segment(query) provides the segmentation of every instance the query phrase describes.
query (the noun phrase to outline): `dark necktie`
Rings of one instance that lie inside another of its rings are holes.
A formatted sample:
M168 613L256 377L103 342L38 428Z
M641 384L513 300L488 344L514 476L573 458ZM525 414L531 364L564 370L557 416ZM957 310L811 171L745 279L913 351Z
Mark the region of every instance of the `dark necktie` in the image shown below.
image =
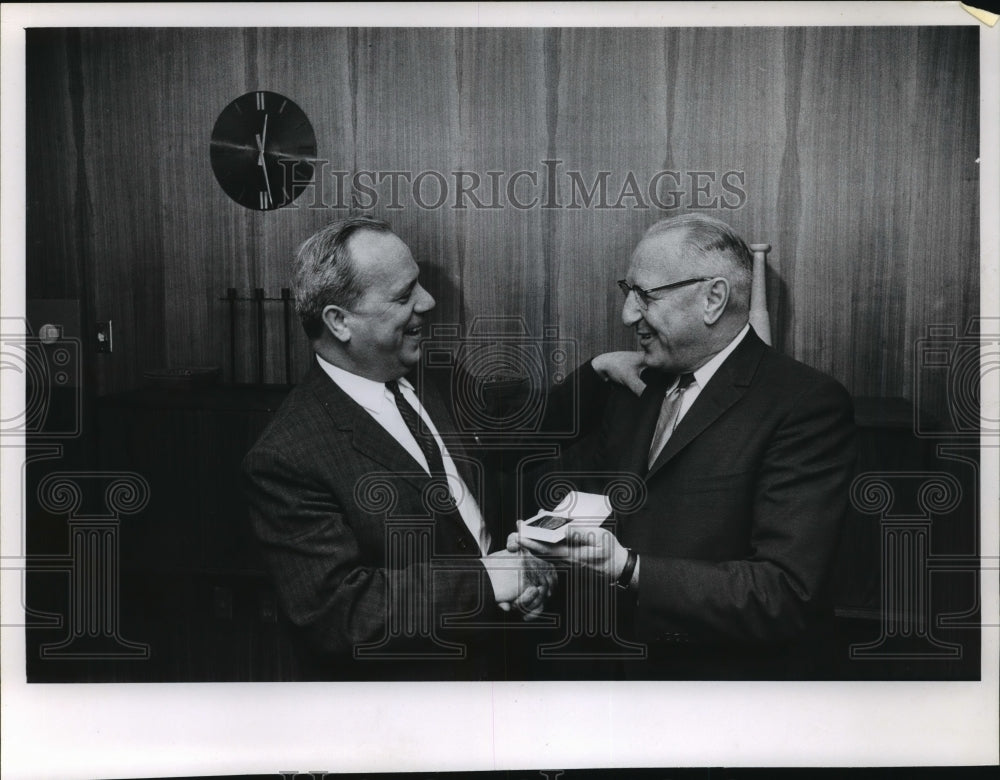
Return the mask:
M694 380L693 373L680 374L677 385L666 394L659 415L648 457L648 467L651 467L656 460L676 426L683 399L684 392Z
M398 382L394 380L386 383L386 387L391 391L397 407L406 425L416 441L426 460L432 477L447 480L440 448L426 427L421 425L418 413L402 394Z

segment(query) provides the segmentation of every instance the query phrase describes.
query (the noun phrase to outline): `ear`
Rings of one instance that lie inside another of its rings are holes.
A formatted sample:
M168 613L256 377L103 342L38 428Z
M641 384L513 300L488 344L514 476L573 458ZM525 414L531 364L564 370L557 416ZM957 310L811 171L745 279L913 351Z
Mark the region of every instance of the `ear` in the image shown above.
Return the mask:
M723 314L727 306L730 294L730 288L728 280L722 277L719 277L712 280L705 300L704 317L704 321L706 325L713 325Z
M322 317L327 330L337 341L344 343L349 342L351 335L350 328L346 320L347 311L337 305L328 305L323 310Z

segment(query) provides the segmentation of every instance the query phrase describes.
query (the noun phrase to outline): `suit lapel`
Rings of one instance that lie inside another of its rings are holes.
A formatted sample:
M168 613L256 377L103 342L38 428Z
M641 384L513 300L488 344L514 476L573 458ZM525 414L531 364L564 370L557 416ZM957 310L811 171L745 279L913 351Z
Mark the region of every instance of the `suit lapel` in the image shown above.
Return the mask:
M318 365L314 363L305 381L318 398L337 428L351 434L352 447L367 458L382 465L388 471L400 475L420 490L426 482L426 474L418 462L362 407L333 382Z
M430 478L419 463L362 407L342 390L318 365L314 364L305 381L317 396L333 422L340 430L351 433L352 447L367 458L385 467L386 471L400 476L422 493ZM474 539L458 510L437 515L446 518L472 543L471 549L478 549L478 540ZM450 420L444 412L443 405L431 403L441 409L432 409L425 406L439 431L443 433L440 421ZM460 470L463 465L455 457L454 449L449 443L449 450ZM473 490L473 483L463 470L462 475L469 488Z
M666 390L672 380L671 376L651 373L646 379L646 388L641 395L636 410L634 420L625 421L618 429L631 437L631 432L636 432L637 439L632 442L627 442L620 450L624 455L621 465L622 471L641 475L646 474L648 455L660 410L662 406Z
M764 344L751 329L733 353L727 358L708 382L669 438L660 454L647 473L647 478L659 470L711 425L746 393L765 348ZM649 448L647 443L646 454Z

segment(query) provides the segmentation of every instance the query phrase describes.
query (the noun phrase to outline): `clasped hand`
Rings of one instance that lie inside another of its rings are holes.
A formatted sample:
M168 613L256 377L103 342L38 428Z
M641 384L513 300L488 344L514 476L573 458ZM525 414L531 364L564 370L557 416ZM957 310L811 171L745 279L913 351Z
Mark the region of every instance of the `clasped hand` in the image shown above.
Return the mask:
M555 586L557 577L552 563L535 557L528 552L508 549L492 553L481 560L489 575L498 606L505 611L509 611L513 606L524 613L524 620L530 620L539 616L547 599Z
M568 527L563 542L549 543L526 537L519 534L523 521L518 521L518 532L511 533L507 541L507 551L529 552L542 559L559 559L591 571L608 580L618 579L624 569L628 556L628 552L611 532L606 529L598 527Z

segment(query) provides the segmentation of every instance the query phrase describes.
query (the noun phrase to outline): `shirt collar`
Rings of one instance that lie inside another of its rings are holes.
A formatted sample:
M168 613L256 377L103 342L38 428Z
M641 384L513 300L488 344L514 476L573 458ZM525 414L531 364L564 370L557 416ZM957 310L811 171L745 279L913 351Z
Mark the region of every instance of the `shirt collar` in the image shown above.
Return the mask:
M387 397L391 397L384 383L375 381L350 372L333 364L316 353L316 358L319 365L324 371L345 393L371 413L377 414L382 410L384 401ZM397 380L400 387L413 391L413 385L404 377Z
M708 382L721 366L728 356L733 352L749 331L749 323L747 323L728 345L722 350L711 358L705 365L693 372L694 379L699 388L704 388Z

